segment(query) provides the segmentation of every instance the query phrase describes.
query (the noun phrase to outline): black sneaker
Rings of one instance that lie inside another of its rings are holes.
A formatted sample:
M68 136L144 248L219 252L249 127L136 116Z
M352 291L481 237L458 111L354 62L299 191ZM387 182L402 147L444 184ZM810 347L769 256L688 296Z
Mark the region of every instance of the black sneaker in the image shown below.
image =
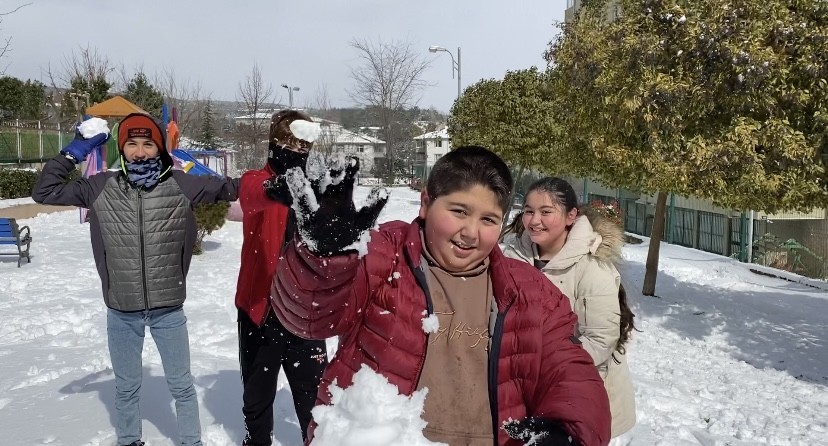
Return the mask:
M143 441L139 440L136 441L124 446L145 446L145 444Z

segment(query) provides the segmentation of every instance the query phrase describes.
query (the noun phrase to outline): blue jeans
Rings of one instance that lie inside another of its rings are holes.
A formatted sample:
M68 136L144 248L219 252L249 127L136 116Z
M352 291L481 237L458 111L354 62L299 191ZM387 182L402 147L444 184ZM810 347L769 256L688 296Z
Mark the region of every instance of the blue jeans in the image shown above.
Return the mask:
M190 354L186 318L182 306L135 312L124 312L108 309L107 316L108 345L115 378L115 406L117 414L116 434L119 445L127 445L141 438L141 422L139 402L142 379L142 352L146 326L149 327L161 358L167 384L174 399L181 445L188 446L201 446L201 432L197 397L190 371Z

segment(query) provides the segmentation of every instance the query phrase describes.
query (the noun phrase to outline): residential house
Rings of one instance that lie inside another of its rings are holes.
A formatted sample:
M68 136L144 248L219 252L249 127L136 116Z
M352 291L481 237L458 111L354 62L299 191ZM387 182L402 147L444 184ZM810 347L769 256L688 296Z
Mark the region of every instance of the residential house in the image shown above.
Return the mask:
M415 155L413 168L414 172L414 176L425 180L429 174L436 161L451 150L451 141L446 127L442 129L425 133L414 137L415 145Z
M339 123L332 121L314 117L314 121L321 123L321 133L319 139L314 143L315 149L327 154L334 153L340 153L350 156L356 156L360 161L360 175L364 177L373 175L373 169L386 156L386 142L377 138L363 133L354 132L346 129Z

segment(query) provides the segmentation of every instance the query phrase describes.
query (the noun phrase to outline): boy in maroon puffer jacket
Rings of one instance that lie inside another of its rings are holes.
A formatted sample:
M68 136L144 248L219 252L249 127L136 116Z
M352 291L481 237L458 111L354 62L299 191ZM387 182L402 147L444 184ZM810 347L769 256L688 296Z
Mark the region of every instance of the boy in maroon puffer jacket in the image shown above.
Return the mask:
M605 388L591 360L574 337L576 319L565 296L531 265L505 258L496 244L512 197L512 178L504 161L483 147L460 147L436 162L421 198L419 217L411 223L390 222L371 232L364 257L354 251L375 222L388 197L383 191L373 190L366 206L357 212L352 201L354 176L359 166L354 161L342 171L332 170L329 175L342 181L309 181L298 169L287 174L297 213L298 241L287 246L277 270L271 294L276 315L288 330L309 340L340 336L339 350L322 377L317 404L330 404L329 387L334 379L339 387L347 388L363 364L382 374L406 396L426 386L429 390L424 406L425 438L454 445L519 445L533 438L536 445L606 446L610 436L610 412ZM424 330L436 317L440 328Z

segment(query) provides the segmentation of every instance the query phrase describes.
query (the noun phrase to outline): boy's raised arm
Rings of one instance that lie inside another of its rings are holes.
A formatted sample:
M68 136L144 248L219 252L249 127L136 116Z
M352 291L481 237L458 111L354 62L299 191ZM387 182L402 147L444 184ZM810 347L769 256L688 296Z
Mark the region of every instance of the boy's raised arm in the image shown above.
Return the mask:
M330 257L318 257L308 250L307 246L298 243L294 240L289 243L278 266L271 293L274 310L284 326L298 336L309 339L322 339L346 334L362 316L367 298L367 279L363 265L356 252Z
M69 205L89 208L97 195L103 187L105 176L94 176L89 179L81 178L68 182L66 180L71 171L89 155L95 148L105 144L109 137L109 132L98 134L86 139L79 134L54 157L46 163L32 191L32 198L36 203L55 205Z
M172 173L182 191L193 204L206 203L213 203L221 201L236 201L239 196L239 179L237 178L192 175L182 171L174 170Z
M289 243L278 266L271 295L277 315L285 326L299 336L312 339L318 339L345 334L361 316L368 295L366 271L358 253L367 251L367 233L374 225L387 200L387 192L383 190L372 191L364 207L356 211L353 201L354 180L359 167L356 157L343 164L333 165L323 176L312 181L298 168L288 171L286 178L293 200L298 229L297 240Z

